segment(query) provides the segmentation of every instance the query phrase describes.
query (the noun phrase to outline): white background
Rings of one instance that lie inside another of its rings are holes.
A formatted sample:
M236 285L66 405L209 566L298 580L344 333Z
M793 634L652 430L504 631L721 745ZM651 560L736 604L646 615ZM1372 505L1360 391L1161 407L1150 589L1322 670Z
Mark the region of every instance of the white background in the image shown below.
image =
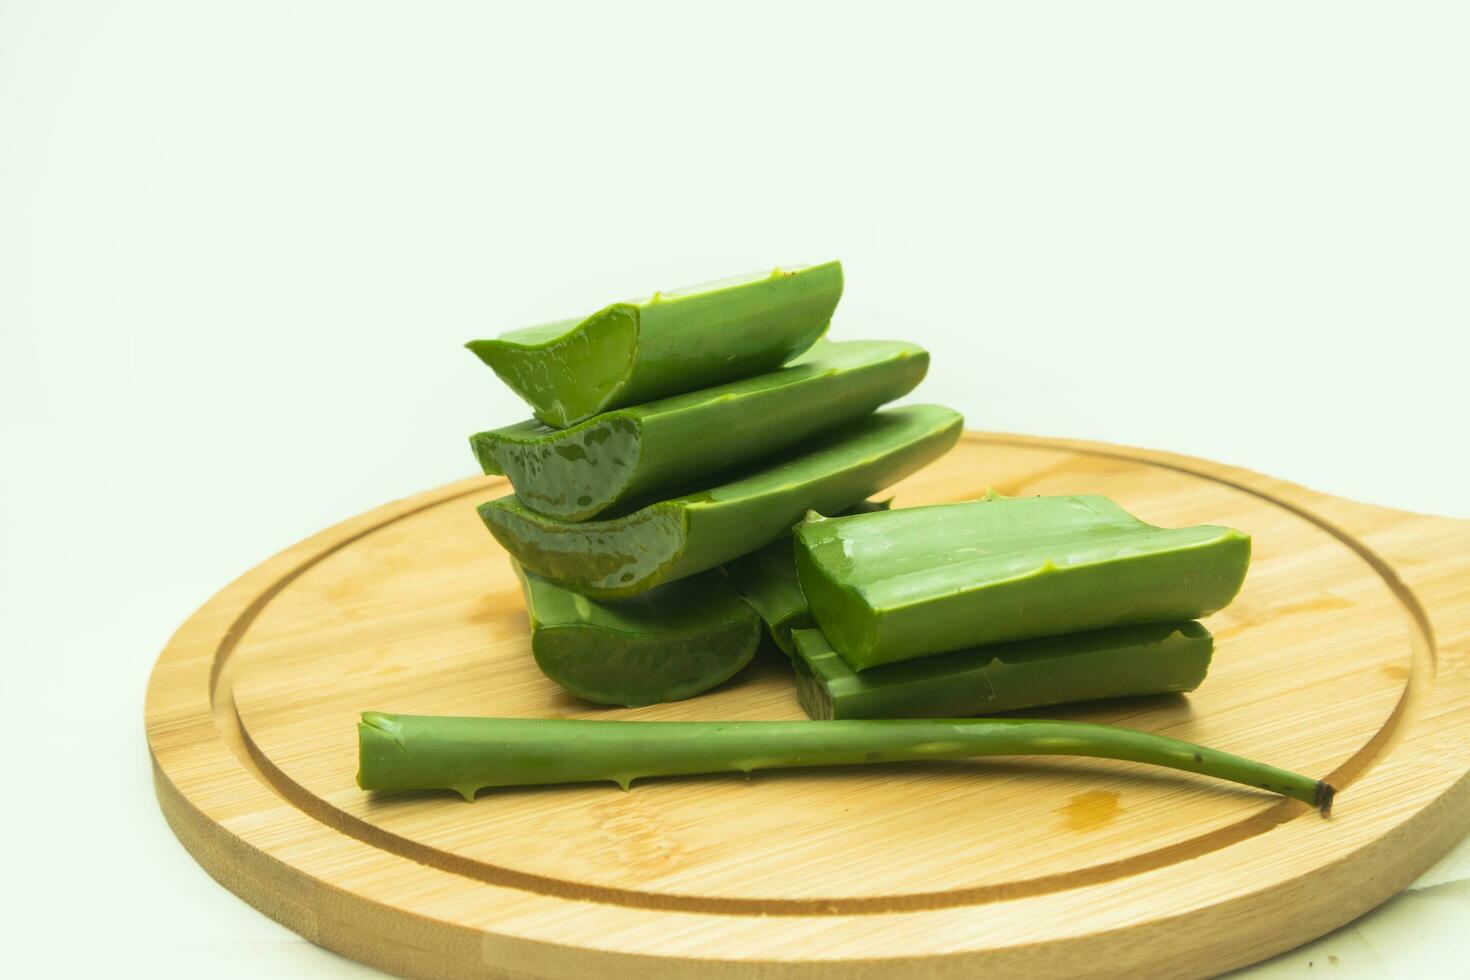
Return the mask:
M152 801L140 706L150 664L176 624L232 577L293 541L362 509L471 473L466 433L524 417L521 406L459 344L515 326L584 313L611 300L781 263L842 258L849 283L832 336L910 338L934 351L923 398L960 407L974 428L1098 438L1222 459L1368 501L1470 518L1465 383L1470 315L1470 20L1461 4L885 4L654 5L0 2L0 578L7 741L3 769L8 939L0 962L24 975L104 970L164 976L358 973L362 969L298 941L211 882L172 840ZM1286 975L1412 976L1466 962L1470 883L1414 891L1358 925L1268 968Z

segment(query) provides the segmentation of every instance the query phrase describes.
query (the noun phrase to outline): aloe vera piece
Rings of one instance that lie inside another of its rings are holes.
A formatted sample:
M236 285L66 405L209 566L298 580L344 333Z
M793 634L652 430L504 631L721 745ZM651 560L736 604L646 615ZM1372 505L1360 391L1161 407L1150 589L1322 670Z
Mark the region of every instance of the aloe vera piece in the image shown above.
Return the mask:
M792 541L788 534L779 538L749 554L738 557L723 566L728 578L749 605L758 613L775 645L788 656L793 656L792 630L812 628L815 624L800 588L795 566ZM842 512L839 516L856 513L871 513L889 509L891 501L863 501Z
M1089 723L1020 718L1001 719L669 722L397 715L368 711L360 718L358 786L365 790L454 790L470 801L482 788L610 781L627 789L633 780L648 777L984 756L1039 755L1092 757L1125 760L1211 776L1307 802L1328 815L1336 791L1325 781L1166 736Z
M996 643L1138 623L1192 620L1225 607L1239 591L1249 564L1250 538L1237 530L1213 525L1163 530L1136 519L1108 498L1097 495L1009 498L991 495L982 500L828 519L813 515L794 530L798 576L814 617L834 649L856 670L938 653Z
M929 358L924 349L900 341L821 342L786 367L741 380L603 414L560 430L533 420L471 436L471 447L486 474L507 474L520 501L538 513L574 522L699 486L713 485L742 465L779 453L831 428L860 417L913 390L926 374Z
M534 512L511 495L481 504L478 513L493 535L524 567L566 588L599 599L626 598L667 582L710 569L751 551L786 533L807 509L836 512L905 477L947 451L958 439L963 421L961 415L941 406L920 405L880 411L819 437L780 461L720 486L652 504L621 517L577 523L559 521Z
M1200 623L1192 622L1145 624L1013 642L931 656L855 672L833 648L819 629L797 629L792 635L798 700L813 719L931 717L960 717L1107 698L1192 691L1205 679L1211 660L1214 638Z
M748 554L735 559L725 566L726 572L737 590L759 615L775 645L790 657L794 655L792 635L794 630L810 629L815 623L800 587L795 568L792 542L789 537L782 537Z
M550 426L565 427L602 412L769 371L809 348L824 333L842 293L842 266L837 262L781 270L652 295L647 299L613 304L589 316L510 331L493 340L473 340L465 345L531 406L536 417Z
M532 650L538 666L547 677L571 693L595 703L636 707L688 698L704 692L730 679L750 662L759 644L761 627L759 618L717 570L679 580L623 601L609 602L588 599L537 576L512 561L521 581L532 630Z

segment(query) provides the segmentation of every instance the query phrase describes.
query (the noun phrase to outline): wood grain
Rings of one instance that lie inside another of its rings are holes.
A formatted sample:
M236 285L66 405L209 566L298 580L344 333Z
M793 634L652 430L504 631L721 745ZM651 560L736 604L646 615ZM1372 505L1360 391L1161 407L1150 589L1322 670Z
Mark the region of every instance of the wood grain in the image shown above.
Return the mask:
M1097 760L995 760L643 781L627 793L602 785L492 791L468 805L451 794L369 795L355 788L355 718L360 711L650 719L801 718L784 661L768 658L709 696L634 711L596 707L567 696L536 672L516 579L472 505L503 490L502 480L471 479L360 515L287 550L231 584L185 623L158 661L147 696L147 727L161 807L182 842L228 888L313 941L391 971L418 976L688 976L708 973L781 977L1208 975L1266 957L1328 931L1391 896L1470 828L1470 524L1358 505L1217 463L1103 445L971 432L949 456L897 487L897 506L970 498L990 487L1007 494L1103 492L1153 524L1229 523L1253 535L1255 559L1240 599L1209 622L1219 641L1210 679L1190 697L1141 698L1044 712L1167 733L1330 779L1341 788L1336 815L1324 822L1302 805L1198 778Z

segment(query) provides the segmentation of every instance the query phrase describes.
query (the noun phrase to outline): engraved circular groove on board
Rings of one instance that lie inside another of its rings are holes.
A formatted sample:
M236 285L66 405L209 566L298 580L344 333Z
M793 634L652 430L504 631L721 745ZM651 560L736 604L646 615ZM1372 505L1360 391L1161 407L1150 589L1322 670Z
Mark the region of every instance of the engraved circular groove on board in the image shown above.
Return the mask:
M987 760L645 780L625 794L611 784L486 791L471 805L450 794L366 795L355 786L355 719L365 709L405 713L655 719L801 718L784 662L769 657L717 692L688 701L632 711L594 707L565 694L536 671L518 586L502 551L479 522L473 504L504 490L487 480L485 493L454 497L385 523L302 569L231 633L215 707L232 704L245 745L274 789L318 821L416 861L494 883L630 906L716 911L844 912L936 907L1060 890L1136 873L1227 847L1290 819L1314 819L1303 806L1207 779L1094 760ZM991 487L1004 494L1103 493L1156 525L1220 523L1253 535L1253 566L1238 600L1208 621L1218 645L1209 678L1195 694L1039 710L1032 714L1120 724L1200 742L1350 784L1391 735L1411 670L1433 651L1394 589L1350 543L1295 510L1225 481L1124 456L972 437L938 463L897 487L897 507L970 498ZM1313 716L1312 738L1304 739L1295 718Z

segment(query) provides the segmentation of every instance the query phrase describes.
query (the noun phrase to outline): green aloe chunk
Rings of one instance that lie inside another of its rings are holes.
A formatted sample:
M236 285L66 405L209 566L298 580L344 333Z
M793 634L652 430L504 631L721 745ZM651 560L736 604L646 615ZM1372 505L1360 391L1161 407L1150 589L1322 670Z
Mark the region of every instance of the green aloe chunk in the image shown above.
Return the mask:
M726 574L736 589L760 616L776 646L789 656L793 656L792 631L815 626L799 584L795 566L792 541L789 535L784 535L765 546L731 561L724 566ZM863 501L840 514L869 513L890 509L890 501Z
M720 486L649 505L621 517L577 523L563 522L534 512L512 495L479 505L479 515L498 541L526 568L558 584L595 599L627 598L666 582L711 569L787 533L807 510L838 511L905 477L944 453L958 440L963 421L961 415L941 406L920 405L880 411L819 437L775 463Z
M789 537L782 537L747 555L742 556L725 565L725 569L736 589L759 615L775 645L789 656L794 655L793 630L807 629L815 625L800 587L795 568L792 542Z
M1136 519L1108 498L1094 495L1010 498L991 495L982 500L828 519L814 515L795 529L796 561L801 586L816 621L835 650L856 670L939 653L1002 642L1137 623L1194 620L1226 606L1240 590L1250 560L1250 537L1236 530L1212 525L1163 530Z
M541 514L576 522L671 493L712 484L744 464L784 451L822 432L872 412L881 405L907 394L925 377L929 359L924 349L903 342L861 341L837 343L823 341L787 366L764 374L603 414L561 430L533 420L471 436L471 445L485 473L508 475L520 502Z
M772 370L810 347L824 333L842 293L842 266L836 261L820 265L786 269L662 293L643 300L613 304L590 316L510 331L493 340L473 340L465 345L531 406L536 417L549 425L564 427L617 407L636 404Z
M369 791L452 789L469 801L482 788L610 781L626 789L633 780L648 777L985 756L1034 755L1095 757L1130 761L1212 776L1308 802L1327 816L1335 793L1331 784L1304 775L1165 736L1088 723L1020 718L1000 719L668 722L396 715L369 711L359 721L359 787Z
M932 717L959 717L1107 698L1192 691L1205 679L1211 660L1214 638L1199 622L1190 622L1125 626L958 651L854 672L817 629L798 629L792 635L798 699L813 719Z
M760 642L761 620L717 570L669 583L627 600L611 602L589 599L527 571L512 561L520 577L532 631L532 649L538 666L547 677L573 694L595 703L636 707L693 697L727 681L750 662Z

